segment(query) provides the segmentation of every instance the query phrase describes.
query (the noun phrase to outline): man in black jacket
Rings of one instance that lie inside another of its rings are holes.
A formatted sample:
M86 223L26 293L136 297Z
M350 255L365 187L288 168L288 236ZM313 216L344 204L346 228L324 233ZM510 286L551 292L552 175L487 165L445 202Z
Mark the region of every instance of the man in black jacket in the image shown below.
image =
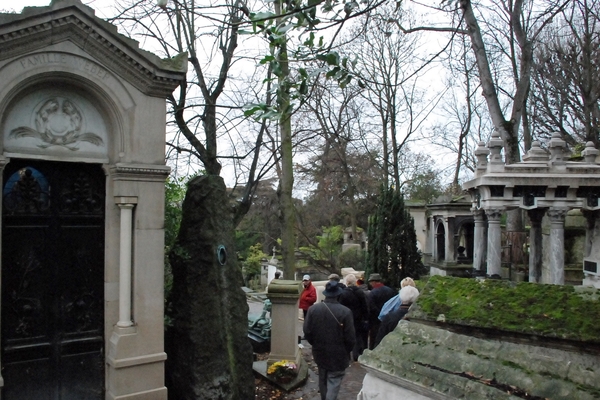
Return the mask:
M363 352L366 345L363 341L364 331L368 330L368 321L369 315L365 291L360 289L356 284L357 280L354 274L348 274L345 279L347 285L344 289L339 299L339 303L349 308L352 312L355 331L356 341L355 345L352 351L353 360L356 361Z
M372 287L368 299L370 308L369 311L369 349L373 350L375 346L375 341L379 330L380 324L378 317L384 304L390 299L396 295L396 291L383 284L381 276L377 273L372 273L369 278L369 283Z
M336 400L345 371L350 361L350 355L355 343L355 333L352 312L346 307L338 303L338 299L343 290L336 281L329 281L323 293L325 300L310 307L303 325L303 330L307 341L311 344L313 357L318 367L319 377L319 388L322 400Z

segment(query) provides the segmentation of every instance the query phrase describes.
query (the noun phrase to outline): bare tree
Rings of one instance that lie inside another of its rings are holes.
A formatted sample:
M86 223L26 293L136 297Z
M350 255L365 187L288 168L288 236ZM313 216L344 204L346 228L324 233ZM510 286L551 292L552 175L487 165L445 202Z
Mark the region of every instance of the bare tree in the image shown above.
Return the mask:
M542 0L536 1L514 0L492 0L474 3L470 0L460 0L457 4L444 1L440 10L448 12L453 25L446 27L419 26L406 28L400 25L401 31L407 33L422 31L447 32L464 34L468 36L476 62L480 84L487 106L491 120L505 142L505 158L510 164L520 160L519 140L530 88L534 49L537 42L549 23L569 4L569 0ZM522 128L526 143L530 143L528 125Z
M321 230L323 226L340 225L351 228L353 237L358 237L359 201L372 193L376 193L383 178L383 172L376 163L377 151L371 147L378 143L373 141L363 127L362 121L365 102L360 96L361 89L357 86L348 86L342 89L332 82L325 82L315 87L312 94L298 114L298 119L301 123L304 140L303 145L298 148L309 154L307 162L296 167L300 177L308 178L311 182L307 202L313 210L318 203L319 209L313 211L305 209L303 222L309 222L312 213L317 223L302 223L299 230L309 243L315 238L315 229ZM362 228L366 229L366 222L363 218Z
M551 133L558 130L571 147L591 140L597 148L600 142L600 4L597 0L574 0L554 21L545 37L545 43L538 48L535 59L534 81L532 93L532 117L539 140L548 140Z
M489 10L498 17L496 21L502 25L492 25L493 31L487 30L491 35L490 39L491 45L486 47L479 20L484 18L482 14L478 16L471 0L461 0L459 6L477 63L480 82L490 115L495 127L500 133L505 142L505 160L510 163L520 161L519 134L530 88L534 46L547 24L567 5L569 1L547 1L544 5L522 0L492 1ZM507 56L514 84L513 91L506 90L510 105L510 113L506 117L497 90L499 86L490 67L490 58L493 54L487 47L496 47L501 54Z
M199 162L203 173L189 182L183 209L182 221L176 244L170 255L173 274L173 284L169 299L173 323L166 332L166 347L170 357L167 366L170 397L179 399L204 398L253 398L253 381L251 369L251 350L246 335L247 302L240 288L243 283L234 252L234 227L250 206L252 195L260 178L259 158L261 154L263 129L255 129L254 147L242 158L234 152L227 154L220 136L235 133L236 127L229 113L234 109L240 119L242 115L242 105L231 102L234 96L225 96L234 65L243 61L236 53L240 39L240 27L248 11L245 3L237 0L214 4L204 2L172 0L161 9L146 1L122 0L116 5L120 12L112 21L133 36L174 62L179 62L186 53L189 57L188 79L169 98L169 124L177 131L167 146L179 154L185 154ZM244 190L241 196L231 203L221 173L224 159L237 160L250 159ZM220 331L219 342L206 343L205 338L215 333ZM217 354L227 348L228 355Z
M382 143L382 167L386 174L386 179L397 187L401 187L403 180L400 159L401 152L416 135L431 112L438 98L427 99L425 90L418 85L419 79L429 66L427 55L419 53L420 41L419 35L405 35L397 32L396 25L399 20L410 18L410 15L394 10L390 5L374 11L364 18L361 36L350 45L347 50L357 54L357 69L364 84L362 95L370 105L379 122L380 136Z
M454 45L450 48L444 64L448 73L446 80L446 92L436 112L440 120L433 125L428 139L448 152L456 155L452 175L453 176L451 186L456 189L460 187L461 178L472 176L475 170L476 162L474 151L480 141L488 141L490 134L490 124L486 123L489 118L487 113L484 109L485 105L478 94L481 89L477 77L475 61L468 47L468 38L460 34L454 41Z
M261 61L270 65L277 80L273 105L268 107L260 105L251 108L250 112L262 118L268 117L277 120L280 143L278 172L280 180L278 189L282 226L282 256L284 276L292 276L295 271L295 235L296 219L292 195L294 181L293 164L292 116L299 103L308 92L314 78L319 76L323 68L329 69L325 77L333 79L343 86L348 84L352 78L347 66L347 59L341 59L338 53L332 50L336 38L346 22L382 4L384 0L365 1L360 4L353 0L347 1L339 1L309 0L305 3L278 0L273 3L273 9L258 13L249 13L255 30L264 32L269 42L269 54ZM311 75L301 63L316 60L321 61L317 71ZM331 29L334 34L327 45L323 37L317 39L316 35L320 29ZM293 50L288 50L291 45Z

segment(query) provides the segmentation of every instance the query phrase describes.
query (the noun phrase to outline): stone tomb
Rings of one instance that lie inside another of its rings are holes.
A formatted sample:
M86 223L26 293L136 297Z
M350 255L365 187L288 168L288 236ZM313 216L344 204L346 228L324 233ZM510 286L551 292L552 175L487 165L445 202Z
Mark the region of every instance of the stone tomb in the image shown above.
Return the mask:
M469 275L473 267L473 239L474 225L470 199L466 200L464 195L453 198L446 196L440 196L433 202L429 204L407 203L408 208L414 220L417 237L421 245L420 249L423 254L423 263L430 268L430 275L441 275L464 276Z
M94 16L94 11L77 0L55 0L47 7L26 7L21 14L0 14L0 161L3 171L1 272L2 276L1 330L2 399L167 399L167 390L164 383L163 301L164 259L164 182L170 170L164 163L166 98L185 77L186 55L167 61L140 49L137 42L118 34L115 27Z
M548 283L561 285L565 283L565 268L564 224L567 211L578 208L587 219L586 240L583 257L584 285L600 286L598 278L600 271L600 226L597 222L600 208L600 166L597 161L598 151L589 141L579 161L569 161L565 142L558 133L553 134L549 144L549 152L541 148L539 142L533 142L532 147L519 163L505 164L501 155L504 143L496 131L486 147L481 141L476 151L477 165L475 178L463 184L463 188L469 191L473 199L472 207L475 223L474 246L474 268L482 265L481 255L486 254L487 276L501 275L501 217L507 210L520 209L526 210L531 221L529 251L529 282ZM542 235L541 222L544 215L550 219L549 248L545 249L549 254L547 267L542 265Z
M387 335L373 351L366 350L358 360L367 371L358 400L491 399L597 399L600 392L600 330L596 323L600 310L598 290L591 287L546 285L490 279L473 279L435 276L430 279L407 315L392 332Z

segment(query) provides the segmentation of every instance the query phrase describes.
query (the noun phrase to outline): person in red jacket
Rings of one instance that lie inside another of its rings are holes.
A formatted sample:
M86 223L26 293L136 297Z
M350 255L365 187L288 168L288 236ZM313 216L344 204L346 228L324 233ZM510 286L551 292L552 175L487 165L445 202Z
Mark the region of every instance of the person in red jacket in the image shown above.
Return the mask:
M317 299L317 295L316 290L314 286L309 275L303 275L303 283L304 289L300 296L299 304L299 308L303 310L303 317L306 318L306 315L309 308L311 306L315 303Z

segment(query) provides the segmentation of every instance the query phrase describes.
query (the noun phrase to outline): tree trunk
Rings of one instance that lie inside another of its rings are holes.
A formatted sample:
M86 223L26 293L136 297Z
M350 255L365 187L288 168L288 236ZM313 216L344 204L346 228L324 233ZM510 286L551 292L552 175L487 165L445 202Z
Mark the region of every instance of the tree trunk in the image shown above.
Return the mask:
M254 398L254 381L252 369L252 349L247 337L247 321L248 307L245 296L241 288L243 284L241 270L238 266L234 244L234 229L224 181L221 177L211 175L197 177L190 181L183 205L180 231L174 248L170 254L173 277L173 284L166 313L172 320L172 325L167 329L165 343L167 354L166 370L169 398L179 400L215 399L226 400L249 399ZM219 252L220 247L227 253Z
M521 107L524 106L525 94L528 90L529 86L529 72L532 61L526 58L532 56L528 53L525 60L521 60L527 64L522 67L522 71L527 73L525 77L519 81L515 95L515 101L513 104L513 115L514 119L507 121L504 116L498 97L492 74L489 66L489 62L480 28L472 7L471 0L461 0L460 5L469 36L471 40L471 45L475 56L484 97L494 126L498 131L504 141L505 159L507 163L512 163L520 161L518 141L518 129L520 125L520 119L522 114ZM531 48L526 48L522 51L528 51L531 53Z
M281 73L278 76L277 104L280 113L279 122L279 126L281 138L281 173L278 194L280 204L281 216L281 225L282 255L284 278L293 280L295 272L295 233L296 219L292 196L294 179L293 174L293 162L292 139L291 116L289 94L289 70L287 48L287 44L285 41L279 46L279 51L277 55ZM275 2L276 13L280 15L282 10L279 2Z

